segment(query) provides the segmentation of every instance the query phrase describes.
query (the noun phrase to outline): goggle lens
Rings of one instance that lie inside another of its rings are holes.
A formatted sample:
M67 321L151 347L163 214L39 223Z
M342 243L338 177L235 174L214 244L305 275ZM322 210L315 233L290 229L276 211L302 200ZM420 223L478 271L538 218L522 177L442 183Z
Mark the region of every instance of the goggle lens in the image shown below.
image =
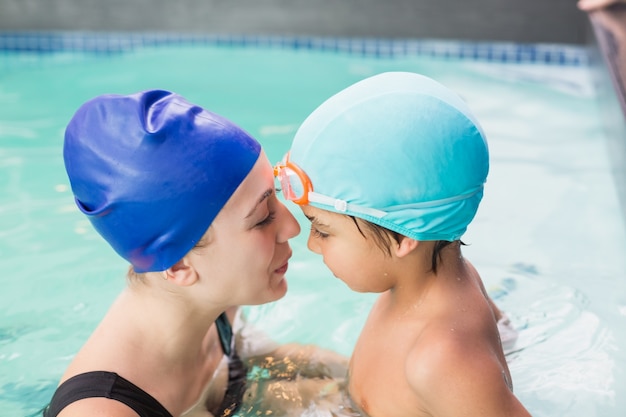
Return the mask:
M284 166L279 169L278 178L280 182L282 191L284 196L287 200L293 201L302 199L304 195L304 188L300 179L297 173L290 168Z

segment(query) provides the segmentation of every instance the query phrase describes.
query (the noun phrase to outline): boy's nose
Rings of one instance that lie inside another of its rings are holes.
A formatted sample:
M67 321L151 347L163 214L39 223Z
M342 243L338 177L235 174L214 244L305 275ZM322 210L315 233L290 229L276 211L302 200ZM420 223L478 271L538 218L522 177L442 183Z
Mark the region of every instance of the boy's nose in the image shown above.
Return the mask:
M314 238L312 230L311 232L310 230L309 235L307 242L307 246L309 250L317 254L321 254L321 251L318 244L316 239Z

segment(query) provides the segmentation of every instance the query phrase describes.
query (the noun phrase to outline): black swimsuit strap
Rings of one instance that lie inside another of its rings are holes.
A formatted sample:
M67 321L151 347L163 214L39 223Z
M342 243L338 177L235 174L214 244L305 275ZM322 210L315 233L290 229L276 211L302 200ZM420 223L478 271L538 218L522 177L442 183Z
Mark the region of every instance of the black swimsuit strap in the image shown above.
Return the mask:
M219 315L215 322L223 351L230 359L233 348L233 333L231 325L225 311Z
M232 328L226 313L222 313L216 320L216 325L223 351L228 358L228 386L223 400L215 415L220 417L223 416L232 416L241 404L246 388L247 368L236 352L235 348Z
M63 382L57 389L50 404L45 408L43 417L55 417L67 406L77 401L88 398L101 397L116 400L126 405L135 411L140 417L173 417L170 413L152 396L126 379L112 372L100 371L93 371L74 376Z

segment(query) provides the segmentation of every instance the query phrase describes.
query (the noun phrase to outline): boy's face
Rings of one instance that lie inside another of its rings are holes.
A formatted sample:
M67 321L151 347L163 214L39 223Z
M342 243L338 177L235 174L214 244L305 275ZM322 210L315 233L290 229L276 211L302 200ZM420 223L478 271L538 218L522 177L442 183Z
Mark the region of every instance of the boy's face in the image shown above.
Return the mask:
M305 216L311 221L311 228L308 240L308 248L315 253L322 255L324 262L336 277L342 280L354 291L379 293L391 288L393 277L388 272L387 264L393 260L383 252L363 226L360 227L365 236L360 232L354 220L349 216L323 210L309 205L301 206Z

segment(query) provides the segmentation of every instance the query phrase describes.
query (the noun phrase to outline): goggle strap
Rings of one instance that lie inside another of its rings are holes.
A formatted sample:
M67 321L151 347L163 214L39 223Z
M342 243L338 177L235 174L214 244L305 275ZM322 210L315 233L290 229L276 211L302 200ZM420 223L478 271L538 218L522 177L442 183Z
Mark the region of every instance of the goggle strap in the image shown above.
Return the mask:
M414 203L387 207L387 209L394 209L389 211L395 211L409 209L420 209L436 207L467 199L473 196L482 191L484 186L481 185L463 194L457 195L452 197L436 200L427 201L418 203Z
M381 218L390 212L361 206L348 203L344 200L334 198L310 191L307 196L310 202L317 203L332 207L339 212L349 212L371 216L375 218ZM483 189L483 185L481 185L466 193L448 198L431 201L388 207L392 211L411 209L421 209L439 206L467 199L475 195Z
M339 212L349 212L371 216L377 218L381 218L388 214L384 211L376 209L364 207L348 203L344 200L334 198L313 192L308 192L308 198L310 202L317 203L333 207Z

